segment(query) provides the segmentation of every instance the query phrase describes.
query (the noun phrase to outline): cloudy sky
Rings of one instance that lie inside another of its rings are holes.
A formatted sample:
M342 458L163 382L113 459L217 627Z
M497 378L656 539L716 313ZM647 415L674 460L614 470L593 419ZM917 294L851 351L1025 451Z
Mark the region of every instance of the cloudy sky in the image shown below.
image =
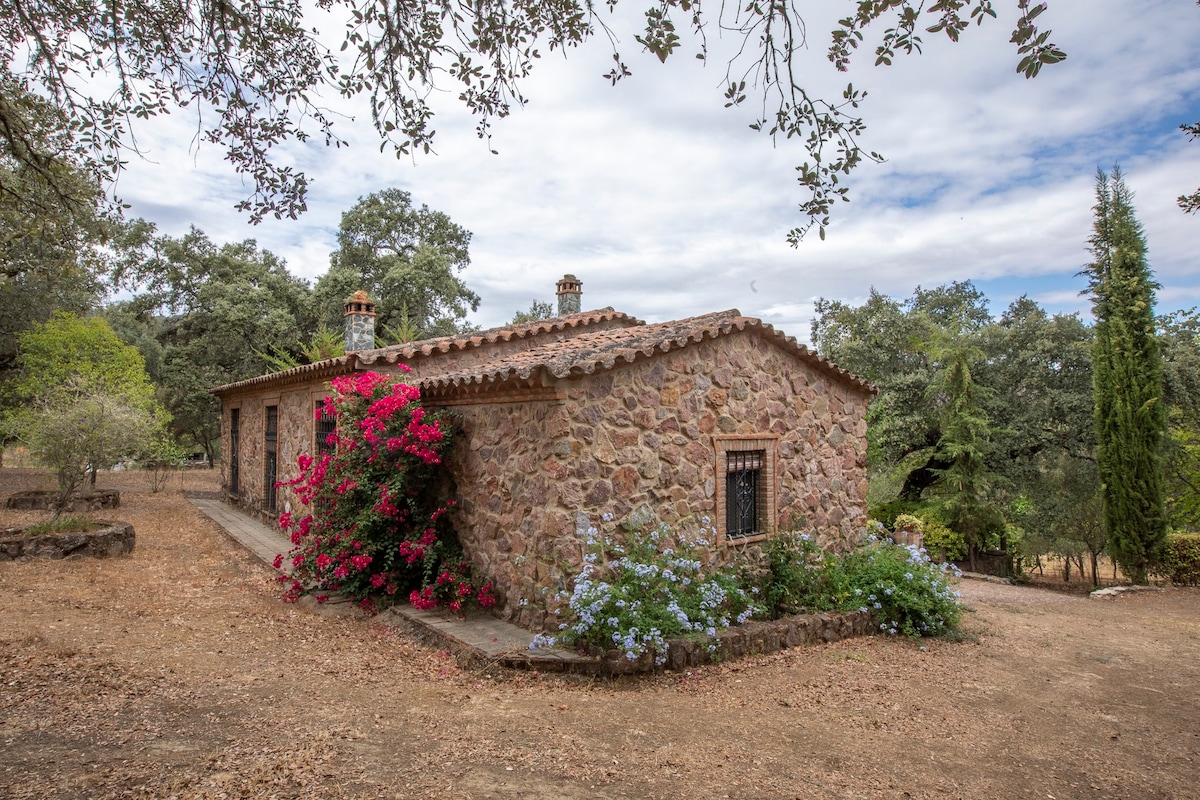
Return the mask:
M722 56L736 43L711 33L707 67L685 52L661 66L622 30L621 52L635 75L613 88L602 77L612 59L603 39L568 56L543 59L525 90L531 104L496 124L491 153L449 95L438 106L436 154L405 161L380 152L364 108L338 128L352 147L290 146L284 156L310 175L309 212L299 220L250 225L232 206L249 192L212 146L192 148L193 131L181 117L138 131L148 159L132 161L117 190L132 209L174 236L195 224L218 243L251 238L285 258L292 273L313 281L327 269L341 213L370 192L397 186L474 233L466 281L483 299L472 321L483 327L502 324L535 299L554 301L554 282L568 271L583 280L584 308L610 306L654 322L735 307L806 341L816 297L860 303L872 286L895 297L954 280L972 280L989 296L995 314L1024 292L1052 311L1088 313L1079 270L1086 262L1096 170L1121 164L1146 233L1162 312L1200 304L1200 216L1182 214L1175 199L1200 187L1200 141L1190 143L1178 125L1200 121L1200 7L1192 0L1052 0L1039 22L1069 57L1030 82L1014 72L1018 57L1008 39L1016 2L997 2L1000 20L968 32L957 46L929 33L924 53L875 69L869 46L843 77L824 58L829 32L851 3L801 2L812 42L805 61L806 86L836 97L848 79L866 91L864 149L882 152L887 163L863 165L851 178L851 203L838 205L825 242L813 233L795 250L786 243L786 231L802 222L794 167L806 159L798 146L749 131L753 110L724 109Z

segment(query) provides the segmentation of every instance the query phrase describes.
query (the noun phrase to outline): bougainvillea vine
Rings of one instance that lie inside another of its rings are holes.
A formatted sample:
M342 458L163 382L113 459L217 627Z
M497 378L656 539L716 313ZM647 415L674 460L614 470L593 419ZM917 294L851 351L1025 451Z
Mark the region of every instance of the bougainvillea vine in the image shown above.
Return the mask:
M278 485L291 487L307 514L283 513L278 521L293 543L289 553L276 556L275 566L288 572L280 577L286 601L311 593L322 603L333 592L353 599L366 611L376 611L406 597L416 608L429 609L443 604L457 613L471 600L485 607L495 603L490 583L478 585L445 518L454 501L443 496L446 485L443 458L451 443L446 415L422 408L418 389L393 376L366 371L332 380L331 391L316 413L336 421L336 430L327 437L330 450L315 457L305 453L298 457L299 476Z

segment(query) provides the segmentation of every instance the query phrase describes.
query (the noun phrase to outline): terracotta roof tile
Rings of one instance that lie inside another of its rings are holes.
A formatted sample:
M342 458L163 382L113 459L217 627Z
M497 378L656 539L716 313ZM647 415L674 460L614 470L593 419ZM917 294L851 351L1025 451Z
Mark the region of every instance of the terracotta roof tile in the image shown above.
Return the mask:
M566 340L542 343L529 350L498 357L475 367L426 378L421 381L422 388L440 394L450 394L473 387L493 386L511 381L529 381L540 369L556 378L595 373L704 341L746 330L768 339L819 371L869 393L878 391L870 383L840 368L759 319L742 316L738 310L732 309L690 318L629 328L585 332Z
M493 343L511 341L613 321L632 327L642 325L642 321L609 307L580 313L514 325L497 327L481 331L435 338L370 350L360 351L356 354L361 364L370 365L381 363L391 364L412 359L474 348Z
M356 360L354 354L348 354L334 358L298 366L288 370L264 375L220 386L209 390L210 393L218 396L242 390L271 385L288 385L315 379L328 380L341 375L350 374L356 371Z
M487 344L529 338L532 346L528 350L497 357L475 367L424 378L420 383L423 389L442 395L510 382L528 381L542 370L556 378L594 373L739 331L747 330L766 339L821 372L871 394L878 392L872 384L841 368L759 319L743 316L735 309L650 325L610 308L603 309L456 336L447 336L351 354L219 387L210 391L217 395L274 384L284 385L319 378L326 380L358 369L480 347ZM539 338L547 334L616 320L627 327L579 332L567 338Z
M491 343L510 341L614 321L627 326L638 326L643 324L640 320L608 307L600 309L509 326L502 326L476 332L439 337L353 353L289 369L223 385L210 390L211 394L220 395L274 384L285 385L317 378L327 379L356 371L362 365L394 364L404 361L478 347Z

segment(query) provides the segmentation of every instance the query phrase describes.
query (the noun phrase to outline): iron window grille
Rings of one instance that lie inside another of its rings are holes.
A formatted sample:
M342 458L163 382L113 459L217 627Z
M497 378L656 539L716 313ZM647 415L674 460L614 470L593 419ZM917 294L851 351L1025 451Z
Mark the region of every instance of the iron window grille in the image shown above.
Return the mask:
M240 426L240 409L234 407L230 412L230 471L229 476L231 494L238 495L240 491L240 478L239 469L240 457L239 448Z
M762 450L726 452L726 537L732 539L741 538L763 532L760 522L760 509L762 505L762 471L765 458Z
M335 449L334 445L329 442L329 437L336 432L336 418L325 411L325 401L316 401L315 406L316 430L316 454L333 453Z
M277 510L277 492L278 442L278 406L269 406L266 408L265 435L264 507L268 511L273 512Z

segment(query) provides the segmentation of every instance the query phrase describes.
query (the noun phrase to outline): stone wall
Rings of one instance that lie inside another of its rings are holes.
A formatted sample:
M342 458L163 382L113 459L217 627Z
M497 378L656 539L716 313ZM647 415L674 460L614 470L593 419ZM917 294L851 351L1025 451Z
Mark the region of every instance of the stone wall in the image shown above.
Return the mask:
M269 388L223 398L221 477L225 500L267 521L274 517L263 512L264 489L263 482L264 408L269 405L279 405L280 476L290 479L297 474L296 458L302 452L315 453L315 426L311 405L328 393L327 383L315 380L289 388ZM411 372L405 373L397 366L381 360L375 363L364 360L363 369L401 377L411 384L422 378L470 368L497 357L528 350L537 345L571 338L585 332L605 330L628 326L628 321L614 319L506 341L498 341L484 346L418 356L409 361ZM230 407L241 407L240 441L241 453L240 491L234 497L229 491ZM296 505L290 489L280 488L279 507L283 511L289 503ZM359 354L364 359L375 357L370 352Z
M859 536L866 521L866 392L833 380L748 330L596 374L559 381L561 400L518 403L483 403L453 407L462 420L462 435L454 454L460 502L454 521L477 568L494 581L506 616L532 629L551 627L543 601L568 584L580 568L585 531L607 511L619 519L646 505L662 520L716 513L720 464L715 457L721 437L769 438L774 444L777 528L799 527L816 533L824 546L839 549ZM734 547L715 552L719 560L732 558Z
M328 393L323 383L316 387L304 385L288 390L249 394L231 399L223 410L221 479L225 499L245 511L267 521L273 521L278 513L299 507L294 494L288 486L277 489L277 513L267 513L265 506L265 431L266 407L273 405L278 407L277 476L279 480L291 480L299 474L298 457L301 453L315 453L315 402ZM230 407L240 408L240 458L239 491L235 497L230 492Z

